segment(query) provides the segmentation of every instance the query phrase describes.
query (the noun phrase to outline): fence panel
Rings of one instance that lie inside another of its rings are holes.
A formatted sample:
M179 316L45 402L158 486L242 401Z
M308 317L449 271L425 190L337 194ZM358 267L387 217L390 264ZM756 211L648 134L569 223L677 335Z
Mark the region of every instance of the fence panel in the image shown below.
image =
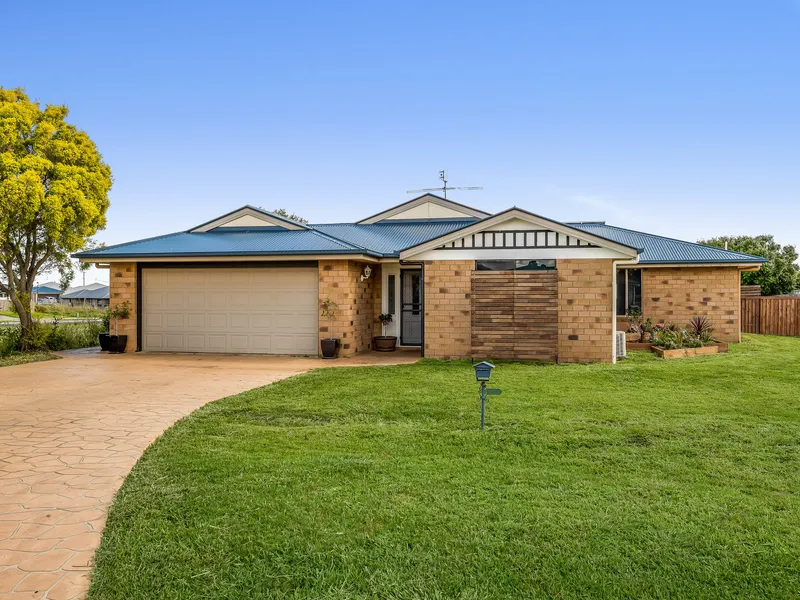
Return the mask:
M741 325L743 333L757 333L775 335L800 337L800 297L741 297Z

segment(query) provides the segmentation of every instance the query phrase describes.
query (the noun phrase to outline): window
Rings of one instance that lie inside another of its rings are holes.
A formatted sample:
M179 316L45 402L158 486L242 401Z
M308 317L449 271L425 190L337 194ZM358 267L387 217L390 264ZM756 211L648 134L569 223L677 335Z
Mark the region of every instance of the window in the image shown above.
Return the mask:
M521 270L525 271L542 270L552 270L556 269L556 260L531 260L525 259L523 260L492 260L476 261L476 270L481 271L506 271Z
M642 309L642 276L641 269L622 269L617 271L617 304L616 311L618 315L622 316L626 315L628 310L635 308Z
M387 309L390 314L396 314L396 277L393 273L388 276L388 304Z

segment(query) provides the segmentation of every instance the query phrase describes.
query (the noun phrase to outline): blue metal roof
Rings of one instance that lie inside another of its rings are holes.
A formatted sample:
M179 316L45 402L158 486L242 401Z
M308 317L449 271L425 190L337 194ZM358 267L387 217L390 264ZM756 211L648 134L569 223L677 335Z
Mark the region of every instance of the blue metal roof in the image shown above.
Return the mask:
M397 257L401 251L458 230L478 221L474 218L453 219L387 220L372 224L339 223L310 225L304 230L289 230L273 226L249 228L218 228L205 232L181 232L77 253L77 257L101 261L109 258L188 257L339 254L364 254L376 257ZM763 258L612 226L597 222L565 224L605 239L640 250L640 264L670 263L681 264L704 263L756 263L767 262Z
M238 228L234 231L227 231L222 228L200 233L183 232L82 252L75 256L97 258L127 257L136 258L182 256L224 256L313 254L362 253L363 249L332 238L322 233L311 230L299 230L271 229L264 231L255 230L243 231Z
M105 286L93 287L86 286L63 294L61 298L65 300L86 299L109 299L110 286Z
M41 285L33 286L33 293L40 294L60 294L63 292L59 289Z
M399 255L400 250L417 245L464 227L478 220L472 219L406 220L388 221L371 224L352 224L348 223L311 225L314 229L320 231L351 244L365 248L385 256L395 256Z
M654 264L673 263L680 264L703 263L757 263L768 262L765 258L655 235L612 226L602 223L566 223L570 226L604 238L613 241L640 249L640 264Z

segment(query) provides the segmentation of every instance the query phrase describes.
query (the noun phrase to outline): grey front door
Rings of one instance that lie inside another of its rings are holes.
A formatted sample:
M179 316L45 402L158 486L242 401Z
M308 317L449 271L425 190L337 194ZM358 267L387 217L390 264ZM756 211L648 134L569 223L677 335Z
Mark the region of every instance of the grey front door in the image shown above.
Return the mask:
M420 346L422 342L423 311L422 300L422 279L420 270L401 270L401 327L400 344L406 346Z

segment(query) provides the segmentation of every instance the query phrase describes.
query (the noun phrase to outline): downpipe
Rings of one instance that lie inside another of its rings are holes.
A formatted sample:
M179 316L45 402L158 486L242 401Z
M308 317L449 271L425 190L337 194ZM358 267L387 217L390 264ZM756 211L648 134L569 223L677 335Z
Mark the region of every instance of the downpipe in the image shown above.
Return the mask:
M616 353L617 313L616 314L617 296L617 276L618 266L627 266L639 264L639 255L634 259L629 259L613 260L612 263L612 364L616 364L617 360Z

